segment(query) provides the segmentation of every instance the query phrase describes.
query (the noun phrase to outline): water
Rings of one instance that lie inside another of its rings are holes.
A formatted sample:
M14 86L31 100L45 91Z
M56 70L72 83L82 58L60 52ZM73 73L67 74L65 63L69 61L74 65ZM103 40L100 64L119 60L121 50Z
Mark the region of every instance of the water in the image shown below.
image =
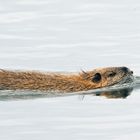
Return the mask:
M84 0L38 0L6 0L4 1L0 1L0 68L7 69L20 69L52 71L73 71L90 70L97 67L116 66L126 66L134 71L134 75L139 76L140 74L139 68L140 52L140 2L137 0L130 0L126 1L122 0L115 1L109 0L97 0L99 1L91 0L86 1ZM130 140L132 139L139 140L140 136L139 132L140 130L140 96L138 87L134 88L130 95L125 98L109 99L104 96L82 95L77 95L54 97L44 97L40 98L33 96L27 100L25 99L18 100L14 98L0 101L0 139L5 140L21 140L34 139L32 140L49 139L54 140L59 139L63 140L67 139L80 140L91 140L95 139L102 140Z

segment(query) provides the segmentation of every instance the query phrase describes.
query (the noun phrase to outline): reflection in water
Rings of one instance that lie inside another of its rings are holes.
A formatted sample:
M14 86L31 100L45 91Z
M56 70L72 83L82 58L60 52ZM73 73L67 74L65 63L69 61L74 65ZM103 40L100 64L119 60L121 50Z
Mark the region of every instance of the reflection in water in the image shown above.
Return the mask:
M98 93L97 92L96 96L104 96L108 98L125 98L130 95L130 94L133 90L132 86L131 88L120 89L120 90L109 91Z
M48 92L32 91L19 91L5 90L1 90L0 93L0 99L1 101L6 100L12 100L27 99L44 98L56 97L69 96L76 95L80 95L83 100L85 96L89 95L100 96L104 96L108 98L125 98L130 95L130 94L133 90L133 88L132 87L129 87L121 89L105 90L99 90L95 91L93 90L87 93L88 92L80 93L81 92L77 93L64 93L66 94L52 92Z

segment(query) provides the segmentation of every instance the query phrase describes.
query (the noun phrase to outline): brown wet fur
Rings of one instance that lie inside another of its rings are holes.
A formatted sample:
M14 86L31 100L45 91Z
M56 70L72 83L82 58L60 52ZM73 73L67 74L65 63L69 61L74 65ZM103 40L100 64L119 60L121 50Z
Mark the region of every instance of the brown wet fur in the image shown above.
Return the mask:
M0 69L0 89L7 89L12 90L23 89L34 90L51 91L70 92L84 91L93 89L100 88L108 86L113 85L120 82L125 76L131 74L131 71L129 70L126 72L125 73L122 69L122 67L107 67L109 68L105 68L93 69L95 70L85 72L83 71L79 73L71 73L67 74L63 73L53 73L30 71L12 71ZM101 76L101 80L96 82L92 82L94 81L92 80L96 73L99 73ZM112 73L117 73L113 76L108 76Z

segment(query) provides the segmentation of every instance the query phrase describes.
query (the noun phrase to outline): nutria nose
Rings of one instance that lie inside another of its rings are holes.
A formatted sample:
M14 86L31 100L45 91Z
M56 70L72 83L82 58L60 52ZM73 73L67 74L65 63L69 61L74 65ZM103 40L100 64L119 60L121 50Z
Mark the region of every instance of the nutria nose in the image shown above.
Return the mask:
M122 67L121 70L126 73L130 70L126 67Z

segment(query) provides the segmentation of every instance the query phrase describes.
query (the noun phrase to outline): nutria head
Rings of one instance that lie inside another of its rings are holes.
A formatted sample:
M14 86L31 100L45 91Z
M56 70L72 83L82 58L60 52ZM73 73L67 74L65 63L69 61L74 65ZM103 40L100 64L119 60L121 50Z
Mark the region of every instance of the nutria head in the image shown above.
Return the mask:
M87 72L83 72L82 75L83 79L87 81L86 82L92 86L98 88L109 86L116 84L124 83L128 82L132 82L133 80L133 72L129 69L126 67L106 67L108 68L103 68L95 69L92 71Z

